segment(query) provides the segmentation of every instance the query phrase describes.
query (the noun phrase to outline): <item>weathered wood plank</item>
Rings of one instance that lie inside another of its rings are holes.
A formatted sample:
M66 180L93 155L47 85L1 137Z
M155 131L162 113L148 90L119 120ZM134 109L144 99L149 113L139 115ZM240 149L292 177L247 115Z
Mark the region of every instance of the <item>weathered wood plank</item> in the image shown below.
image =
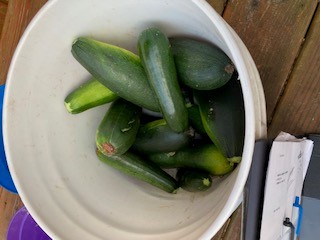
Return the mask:
M9 1L6 18L3 29L2 36L0 44L0 84L3 84L5 82L12 56L22 34L30 21L40 8L47 0L21 0L19 1Z
M286 131L292 134L320 133L320 6L318 8L311 26L306 37L306 39L289 79L283 95L276 110L269 129L269 133L271 137L275 137L279 131Z
M234 213L230 219L230 221L223 237L221 238L224 240L240 240L241 238L241 230L242 224L241 226L242 216L242 206L240 205Z
M223 13L227 0L207 0L208 3L221 15Z
M224 19L231 25L241 38L251 53L260 73L266 97L268 123L272 118L273 113L291 69L299 50L318 2L317 0L245 0L229 0L223 15Z
M240 240L241 238L241 233L242 209L242 205L240 205L228 220L220 230L211 240Z
M4 23L7 10L7 3L3 2L0 2L0 38L1 40L1 35Z
M6 239L6 237L8 226L13 216L19 208L23 206L23 205L20 199L17 195L11 193L2 188L0 188L0 235L0 239Z
M297 54L307 28L316 5L316 1L309 3L309 8L304 5L302 1L283 3L285 1L253 1L229 0L223 16L228 23L233 27L246 44L254 59L260 72L266 95L268 115L269 122L273 112L292 65ZM226 239L240 239L241 233L241 209L238 209L230 218L223 228L219 231L213 240ZM286 45L286 37L291 35L290 30L298 28L290 22L298 16L300 24L295 38L290 40L289 49L285 49ZM272 50L278 44L279 38L281 42L279 48L282 52ZM283 34L281 29L275 30L280 24L285 24L282 28L286 30ZM286 60L285 68L279 66L279 62ZM280 59L277 63L272 59L276 57ZM282 81L275 81L276 77ZM290 4L291 8L287 9Z

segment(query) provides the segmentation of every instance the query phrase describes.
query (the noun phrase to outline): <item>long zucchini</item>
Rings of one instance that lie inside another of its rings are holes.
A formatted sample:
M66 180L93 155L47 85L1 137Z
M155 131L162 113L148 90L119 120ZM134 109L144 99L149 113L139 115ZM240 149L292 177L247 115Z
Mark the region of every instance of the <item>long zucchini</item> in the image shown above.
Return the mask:
M141 33L138 40L138 47L141 60L146 72L150 85L154 91L158 99L162 113L169 126L176 132L182 132L186 130L188 126L188 115L184 100L177 78L174 60L171 51L169 40L158 28L149 28Z
M232 79L224 86L222 88L210 91L206 91L206 95L201 91L195 91L194 96L199 106L202 122L205 129L208 135L213 142L224 154L231 162L240 162L242 155L244 141L245 127L245 120L244 103L240 83L237 79Z
M72 49L72 53L76 60L91 73L91 75L117 95L139 106L155 111L159 111L159 104L148 82L147 77L143 68L139 57L133 53L122 48L88 38L80 37L73 42Z
M189 168L200 169L208 172L216 176L223 175L228 173L234 169L234 163L229 162L228 160L218 148L211 143L191 148L184 149L174 152L149 154L148 159L155 163L159 166L163 168Z
M125 153L133 144L136 138L137 133L140 125L141 108L123 99L119 98L114 102L112 104L105 115L100 124L96 132L96 145L99 150L103 153L107 155L119 155Z
M100 160L101 161L122 172L126 174L141 180L161 189L169 193L176 193L178 186L177 181L162 169L156 165L144 160L140 157L130 152L126 152L124 155L119 155L107 156L97 150L97 155Z

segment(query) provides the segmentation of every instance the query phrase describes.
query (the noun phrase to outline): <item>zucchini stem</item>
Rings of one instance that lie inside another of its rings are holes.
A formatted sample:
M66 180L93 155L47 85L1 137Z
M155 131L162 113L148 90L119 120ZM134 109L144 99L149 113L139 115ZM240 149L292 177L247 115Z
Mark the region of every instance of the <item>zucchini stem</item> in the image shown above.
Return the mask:
M242 159L242 157L241 156L238 156L234 157L228 158L228 161L231 163L240 163Z

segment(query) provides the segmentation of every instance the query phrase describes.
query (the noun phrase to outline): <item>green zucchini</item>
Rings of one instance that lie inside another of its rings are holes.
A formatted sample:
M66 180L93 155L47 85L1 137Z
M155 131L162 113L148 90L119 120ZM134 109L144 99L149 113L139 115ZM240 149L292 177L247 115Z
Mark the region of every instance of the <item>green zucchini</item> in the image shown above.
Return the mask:
M126 153L122 155L118 155L108 156L97 150L97 155L100 160L101 161L122 172L126 174L141 180L152 185L161 189L169 193L176 193L178 186L177 181L167 173L156 165L144 160L140 157L130 152L126 152Z
M229 81L234 71L234 66L229 58L221 49L210 43L193 39L180 37L182 38L174 38L170 39L178 76L180 81L191 88L201 90L209 90L221 87Z
M156 120L148 123L140 127L135 141L133 145L133 149L137 151L145 153L160 152L167 152L174 151L178 150L187 146L191 143L194 133L193 129L189 129L181 133L178 133L172 130L164 119L159 119L161 120Z
M218 176L226 174L230 172L234 169L234 163L229 162L228 160L218 148L211 143L210 144L206 144L192 148L183 149L175 152L149 154L148 157L149 160L155 163L162 168L191 168L203 170L208 172L213 175Z
M91 73L91 75L117 95L139 106L155 111L159 111L159 104L148 82L147 77L143 68L139 57L133 53L122 48L88 38L80 37L73 42L72 49L72 53L76 60Z
M158 99L162 113L169 126L176 132L184 132L188 127L188 114L177 78L174 60L171 51L169 40L159 29L153 28L149 28L141 33L138 40L138 48L142 64L145 69L150 85Z
M203 125L208 135L213 142L224 154L231 162L240 162L243 149L245 129L245 120L244 103L240 83L237 79L233 79L224 86L222 88L205 92L205 94L201 91L194 91L194 96L199 106L199 108Z
M75 114L80 113L88 109L108 103L113 101L119 97L109 89L103 85L98 81L93 78L78 87L68 94L64 101L66 109L70 113Z
M140 124L141 108L121 98L120 98L115 101L112 104L105 115L98 128L96 132L96 146L103 154L110 155L116 154L117 155L123 154L125 152L131 147L135 140Z
M205 191L209 189L212 185L212 180L211 175L207 172L199 170L193 169L180 168L177 172L176 177L179 186L183 189L190 192L194 192Z

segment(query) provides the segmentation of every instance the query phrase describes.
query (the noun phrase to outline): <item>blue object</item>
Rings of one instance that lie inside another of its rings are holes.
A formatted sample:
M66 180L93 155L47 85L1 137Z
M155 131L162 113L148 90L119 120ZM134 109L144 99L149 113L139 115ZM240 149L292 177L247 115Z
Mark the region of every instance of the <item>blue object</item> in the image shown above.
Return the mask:
M4 188L13 193L17 193L17 191L14 184L7 165L6 157L4 149L3 137L2 130L2 115L3 103L3 99L5 87L5 85L1 85L0 88L0 120L1 124L0 139L0 185Z
M297 195L295 198L295 202L294 202L293 206L298 208L299 210L298 215L298 219L296 229L296 235L299 235L300 234L301 224L302 217L303 213L303 209L300 203L300 199Z

